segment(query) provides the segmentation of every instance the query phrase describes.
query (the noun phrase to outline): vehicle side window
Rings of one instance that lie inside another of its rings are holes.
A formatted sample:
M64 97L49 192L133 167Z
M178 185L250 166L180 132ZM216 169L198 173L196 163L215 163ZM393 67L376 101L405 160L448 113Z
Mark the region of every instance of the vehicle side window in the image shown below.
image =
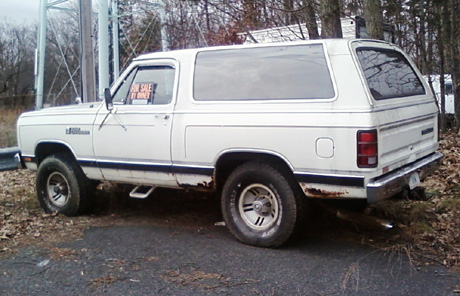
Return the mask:
M420 80L414 70L406 59L401 53L396 51L371 48L362 48L357 50L357 55L369 88L371 93L376 100L388 99L402 97L421 95L425 94L425 90Z
M113 96L113 103L116 104L124 104L126 100L127 96L127 94L129 91L130 86L136 74L137 70L138 69L134 69L126 76L122 83L118 88Z
M114 96L114 103L132 105L165 104L171 103L172 97L175 71L174 68L167 66L148 66L135 69L129 74L120 86Z
M254 100L291 100L314 99L332 99L335 94L328 65L322 44L313 44L311 45L287 46L276 46L253 48L220 50L199 52L197 56L194 77L194 99L198 101L231 101Z

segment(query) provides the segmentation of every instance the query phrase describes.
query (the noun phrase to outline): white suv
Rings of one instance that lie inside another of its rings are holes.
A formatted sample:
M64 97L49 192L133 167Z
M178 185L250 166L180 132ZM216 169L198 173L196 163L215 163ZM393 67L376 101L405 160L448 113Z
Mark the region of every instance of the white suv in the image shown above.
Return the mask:
M413 189L442 156L438 149L437 107L433 95L416 67L400 49L389 43L369 40L317 40L319 41L216 47L153 53L136 58L106 94L105 102L47 109L23 114L18 121L18 135L23 161L29 169L37 170L37 188L39 201L46 211L74 215L88 207L91 201L92 179L135 184L131 197L147 197L156 186L210 190L220 193L224 219L231 232L244 243L260 246L279 246L287 240L300 220L308 198L361 199L371 202L387 198L405 189Z

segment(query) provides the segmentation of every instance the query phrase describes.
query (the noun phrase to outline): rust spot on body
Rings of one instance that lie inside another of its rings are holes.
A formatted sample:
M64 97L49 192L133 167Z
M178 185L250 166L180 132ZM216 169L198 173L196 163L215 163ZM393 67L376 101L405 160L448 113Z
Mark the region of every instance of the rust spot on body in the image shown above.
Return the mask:
M304 188L304 191L307 196L315 198L329 198L333 199L334 198L339 198L349 193L345 191L329 191L320 189L312 188Z
M209 182L204 181L202 182L197 184L198 187L210 188L214 188L214 181L212 180Z

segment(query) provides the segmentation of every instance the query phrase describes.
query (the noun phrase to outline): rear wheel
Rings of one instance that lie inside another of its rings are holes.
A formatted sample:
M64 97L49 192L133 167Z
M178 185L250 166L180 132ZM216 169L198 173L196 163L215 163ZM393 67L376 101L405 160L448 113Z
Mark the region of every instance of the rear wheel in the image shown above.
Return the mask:
M87 195L90 187L90 183L79 166L78 166L73 158L65 154L58 154L50 156L43 160L38 169L36 182L38 199L42 208L48 213L57 212L69 216L77 215L87 209L88 203Z
M251 245L265 247L278 247L287 241L293 233L296 225L300 221L301 203L298 196L286 176L272 166L257 162L249 162L238 167L230 174L223 188L221 203L224 220L234 236L244 243Z

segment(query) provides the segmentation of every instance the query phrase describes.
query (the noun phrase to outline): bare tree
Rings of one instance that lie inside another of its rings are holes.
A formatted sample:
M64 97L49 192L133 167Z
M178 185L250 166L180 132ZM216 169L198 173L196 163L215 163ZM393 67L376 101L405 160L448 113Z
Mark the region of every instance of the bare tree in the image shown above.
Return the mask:
M364 16L366 23L366 29L368 37L375 39L384 40L383 27L383 18L381 0L363 0L363 6Z
M317 39L320 37L318 27L316 15L316 10L315 8L316 4L315 0L301 0L304 8L303 12L304 11L303 15L305 19L306 26L308 31L309 37L310 40Z
M321 38L343 38L340 17L341 10L340 7L340 0L320 0L320 13L322 29L321 30Z
M10 23L0 24L0 96L1 100L0 103L4 103L15 106L26 104L26 101L30 96L34 86L33 82L34 60L35 37L36 27Z
M458 37L460 33L460 0L448 0L448 10L450 13L449 19L450 25L450 32L449 53L451 69L452 81L454 97L455 107L455 119L456 127L458 128L460 124L459 116L460 114L460 42Z

